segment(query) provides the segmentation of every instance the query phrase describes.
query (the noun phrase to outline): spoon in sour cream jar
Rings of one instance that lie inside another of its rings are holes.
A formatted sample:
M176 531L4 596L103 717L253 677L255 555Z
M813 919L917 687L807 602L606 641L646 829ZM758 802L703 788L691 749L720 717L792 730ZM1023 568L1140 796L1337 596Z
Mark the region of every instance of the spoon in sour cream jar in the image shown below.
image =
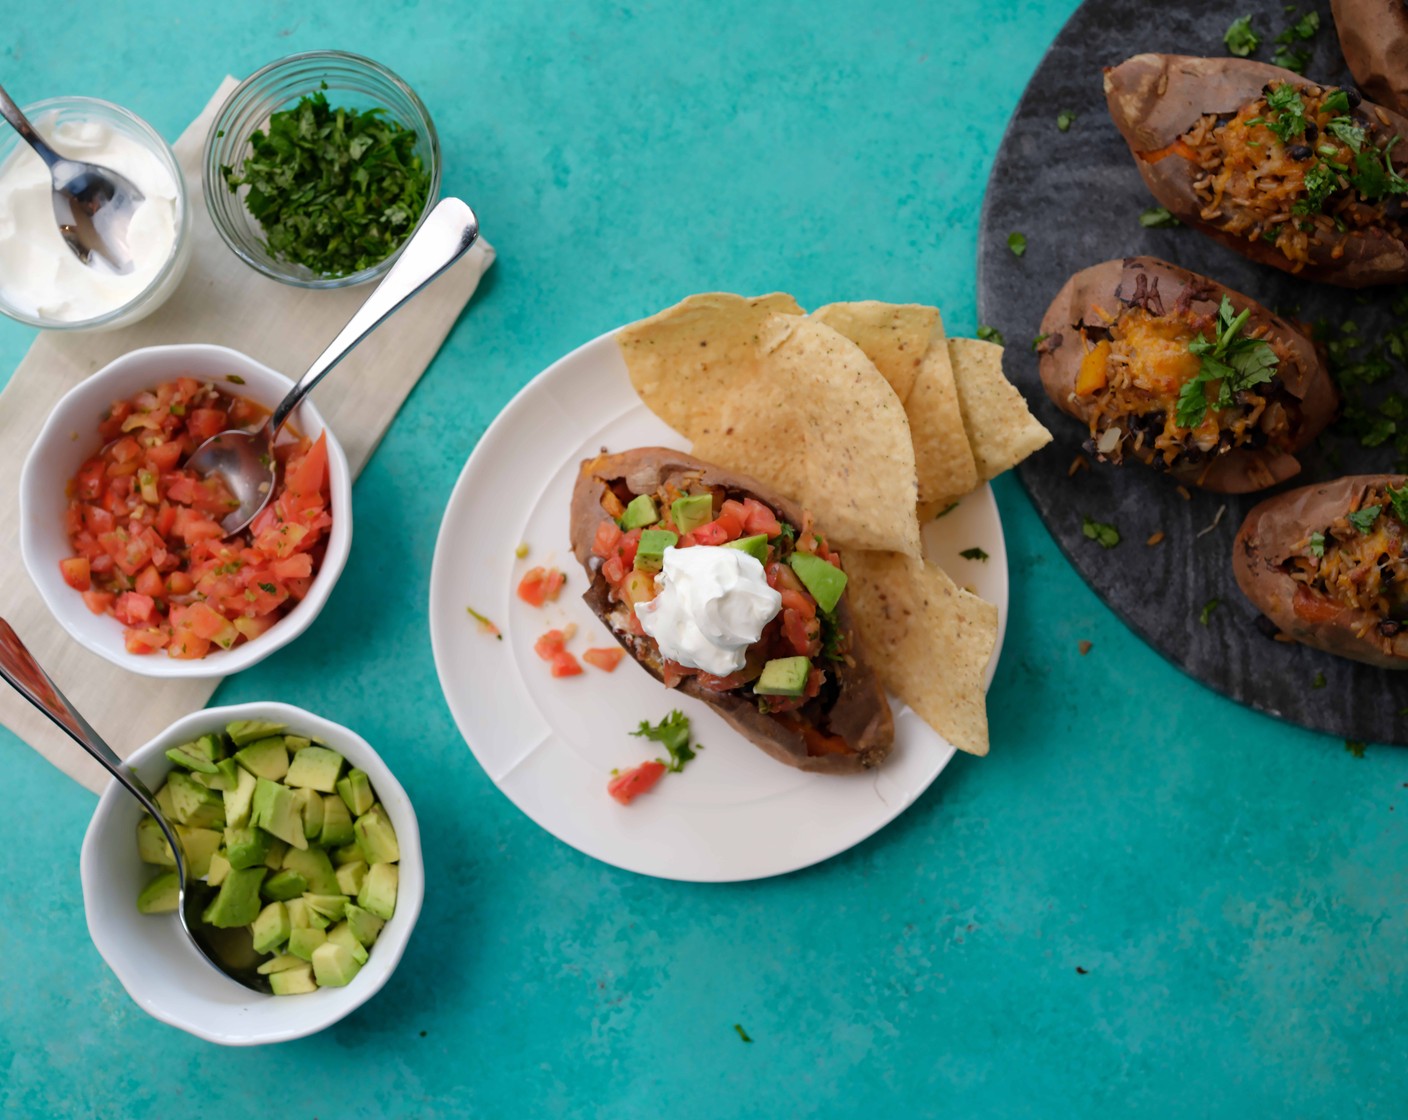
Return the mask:
M100 264L119 274L132 272L134 263L127 245L127 234L134 212L145 196L133 183L119 173L96 164L68 159L57 152L40 136L12 98L0 86L0 114L34 150L48 167L51 175L53 212L64 241L83 264L93 267Z

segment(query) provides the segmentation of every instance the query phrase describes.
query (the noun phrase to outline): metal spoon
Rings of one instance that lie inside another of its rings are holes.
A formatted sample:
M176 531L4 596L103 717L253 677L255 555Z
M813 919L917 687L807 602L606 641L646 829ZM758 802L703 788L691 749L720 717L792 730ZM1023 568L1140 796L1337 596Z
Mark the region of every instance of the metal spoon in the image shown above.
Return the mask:
M5 620L0 617L0 675L102 765L153 816L172 849L180 886L178 912L183 931L212 967L246 987L265 994L272 991L268 978L257 973L259 958L254 952L249 928L217 929L203 922L201 914L216 891L188 874L186 857L175 826L164 815L150 790L122 761L64 697Z
M272 497L276 481L276 461L272 450L279 429L307 394L341 360L388 317L458 259L473 245L478 236L478 220L469 206L457 198L442 199L406 245L396 263L349 322L256 431L226 430L208 439L193 452L186 465L203 476L220 475L239 504L220 522L227 535L237 533L253 521Z
M127 245L127 233L134 212L145 196L135 185L119 173L96 164L68 159L53 150L39 135L9 95L0 86L0 115L11 124L47 165L51 173L53 210L62 237L81 262L91 267L98 258L117 274L127 274L135 267Z

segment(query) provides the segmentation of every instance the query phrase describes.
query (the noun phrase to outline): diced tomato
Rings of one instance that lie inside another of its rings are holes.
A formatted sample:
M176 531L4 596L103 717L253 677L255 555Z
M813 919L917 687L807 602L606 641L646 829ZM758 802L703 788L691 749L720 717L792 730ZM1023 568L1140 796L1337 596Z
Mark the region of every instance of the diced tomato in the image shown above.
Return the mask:
M780 592L789 590L806 595L804 586L789 564L775 561L766 565L765 572L768 584Z
M613 672L624 658L625 652L621 647L613 647L609 648L590 648L584 651L582 659L594 667L606 672Z
M198 408L190 411L186 423L186 429L197 444L201 443L227 428L227 415L225 411L217 409Z
M106 468L102 460L96 459L87 462L81 467L74 481L74 496L84 501L94 501L101 495Z
M614 776L608 784L607 791L609 795L623 805L629 805L634 798L650 791L655 786L666 771L665 764L657 760L651 760L637 767Z
M743 531L745 535L763 534L771 538L781 534L781 523L774 513L766 506L754 499L748 498L743 501L744 511Z
M312 557L306 553L300 553L290 557L273 561L270 566L272 574L281 580L295 578L306 578L312 575Z
M60 561L61 573L66 583L72 588L81 592L88 592L91 588L91 575L89 562L86 558L74 557Z
M820 623L815 619L805 619L796 610L786 609L782 612L782 627L784 637L796 655L813 656L820 651L819 637L820 633Z
M83 593L85 604L93 614L103 614L111 611L117 597L114 593L90 590Z
M154 446L148 449L146 455L148 465L158 472L168 472L174 470L183 456L183 450L179 442L171 441Z
M325 431L305 454L296 460L291 460L286 475L286 486L290 495L318 497L327 487L328 461Z
M579 675L583 672L582 668L576 657L571 653L563 650L551 661L551 675L556 678Z
M518 597L533 606L540 607L546 602L556 600L565 582L565 575L556 568L535 567L525 574L517 588Z
M194 581L189 572L177 570L171 573L166 579L166 590L172 595L188 595L195 587Z
M623 534L618 525L613 520L603 520L598 524L592 548L592 554L604 560L610 557L620 541Z
M165 584L160 574L155 567L149 565L140 572L135 583L135 590L141 594L156 599L165 593Z
M565 651L566 634L561 630L555 629L548 631L535 642L534 651L543 661L553 661L557 656Z
M149 627L140 629L130 628L124 632L125 647L129 653L139 654L150 654L168 645L171 640L170 633L162 629Z
M790 609L802 617L804 621L815 617L817 610L817 605L815 601L809 594L789 589L781 590L781 604L784 609Z
M114 614L117 619L127 625L134 626L145 623L151 619L156 607L152 597L134 592L125 592L118 596L114 608Z

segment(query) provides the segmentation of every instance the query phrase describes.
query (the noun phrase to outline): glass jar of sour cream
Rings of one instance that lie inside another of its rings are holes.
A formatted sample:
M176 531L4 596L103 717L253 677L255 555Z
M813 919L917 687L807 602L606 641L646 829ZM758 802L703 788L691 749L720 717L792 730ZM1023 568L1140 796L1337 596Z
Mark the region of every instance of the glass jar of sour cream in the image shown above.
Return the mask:
M177 287L189 261L191 221L184 179L171 148L148 124L127 110L98 99L65 96L35 103L24 110L38 132L63 156L109 167L130 179L146 196L133 215L128 241L135 268L125 276L82 264L61 238L52 208L50 173L41 159L8 127L0 135L0 312L28 325L51 329L108 329L131 324L160 307Z

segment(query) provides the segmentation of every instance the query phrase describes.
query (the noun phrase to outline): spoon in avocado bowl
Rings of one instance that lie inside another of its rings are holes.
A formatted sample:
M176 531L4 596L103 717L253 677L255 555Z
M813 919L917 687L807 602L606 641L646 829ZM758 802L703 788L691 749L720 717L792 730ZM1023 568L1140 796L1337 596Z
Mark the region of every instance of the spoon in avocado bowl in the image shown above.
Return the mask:
M135 185L116 171L96 164L69 159L57 152L39 135L13 99L0 86L0 114L33 149L50 169L53 211L62 238L82 263L91 267L99 260L118 275L131 272L135 264L127 247L127 234L134 212L146 197Z
M467 252L478 238L478 222L471 208L460 199L446 198L438 204L407 243L390 271L326 349L256 431L227 430L210 437L195 450L185 465L204 477L220 476L237 503L219 523L228 536L248 527L272 498L278 477L274 446L279 430L304 398L332 368L385 320Z
M264 994L273 992L269 979L256 971L259 962L248 927L223 929L208 925L201 916L216 890L189 876L186 855L174 823L166 817L146 784L123 764L120 758L65 698L5 620L0 617L0 675L102 765L125 790L132 795L155 820L171 849L179 882L178 916L185 935L212 967L247 988Z

